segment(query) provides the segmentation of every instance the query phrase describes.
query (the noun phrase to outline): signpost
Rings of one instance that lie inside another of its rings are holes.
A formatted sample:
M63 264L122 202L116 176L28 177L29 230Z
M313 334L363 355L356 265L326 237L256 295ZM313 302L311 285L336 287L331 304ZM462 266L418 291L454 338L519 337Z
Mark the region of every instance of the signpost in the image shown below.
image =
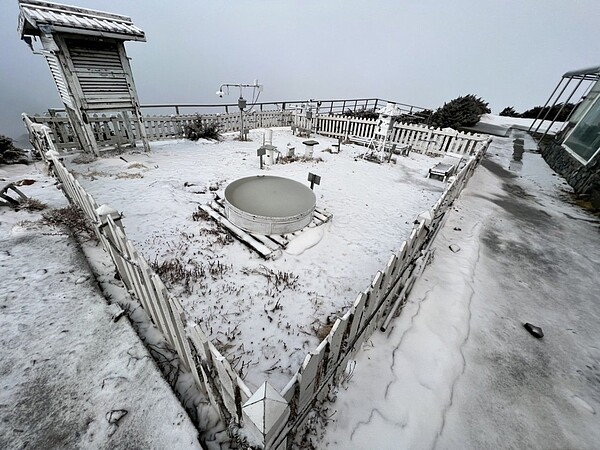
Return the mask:
M260 168L262 171L263 167L263 157L266 153L266 149L264 147L260 147L257 151L257 156L259 156L260 162Z
M321 178L320 176L309 172L308 176L308 180L311 184L310 185L311 190L313 190L315 184L318 185L320 185Z

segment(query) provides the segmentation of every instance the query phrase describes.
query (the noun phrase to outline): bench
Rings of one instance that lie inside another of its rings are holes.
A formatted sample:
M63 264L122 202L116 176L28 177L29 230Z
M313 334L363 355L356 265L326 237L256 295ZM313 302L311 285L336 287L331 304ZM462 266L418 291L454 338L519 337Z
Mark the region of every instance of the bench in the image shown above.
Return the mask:
M438 162L436 165L429 169L428 178L432 177L441 179L444 183L447 179L447 178L455 174L459 170L460 166L463 161L463 155L454 153L446 153L441 162Z

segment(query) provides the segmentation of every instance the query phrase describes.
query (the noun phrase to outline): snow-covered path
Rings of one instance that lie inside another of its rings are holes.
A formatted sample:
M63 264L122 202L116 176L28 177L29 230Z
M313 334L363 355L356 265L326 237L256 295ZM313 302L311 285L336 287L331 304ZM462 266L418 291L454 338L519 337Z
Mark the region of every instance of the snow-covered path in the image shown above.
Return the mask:
M528 150L536 147L529 137L516 130L510 138L495 138L486 158L457 202L435 244L435 258L413 290L404 311L387 336L377 332L359 356L353 376L346 389L341 389L336 403L330 407L331 419L320 446L334 449L465 448L596 448L600 438L600 289L598 271L600 264L600 222L569 202L562 180L553 174L538 154L526 152L522 163L511 160L513 137L524 137ZM545 338L537 340L521 326L527 321L543 327Z
M194 426L156 367L149 354L125 318L115 321L110 319L120 308L107 304L89 271L87 263L74 241L60 229L39 224L40 214L18 211L3 207L0 214L0 449L23 448L200 448ZM66 207L66 201L52 180L34 167L15 166L0 168L0 179L13 182L26 177L35 183L21 188L25 193L54 207Z

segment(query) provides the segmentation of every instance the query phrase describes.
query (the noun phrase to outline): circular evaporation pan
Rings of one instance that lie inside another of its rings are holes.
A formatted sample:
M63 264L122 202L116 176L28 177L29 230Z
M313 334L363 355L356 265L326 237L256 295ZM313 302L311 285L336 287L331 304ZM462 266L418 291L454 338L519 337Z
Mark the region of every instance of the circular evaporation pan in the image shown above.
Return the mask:
M285 234L300 230L310 223L316 203L316 197L312 190L299 182L287 178L272 176L253 176L236 180L229 184L224 192L227 218L235 225L247 231L262 234Z

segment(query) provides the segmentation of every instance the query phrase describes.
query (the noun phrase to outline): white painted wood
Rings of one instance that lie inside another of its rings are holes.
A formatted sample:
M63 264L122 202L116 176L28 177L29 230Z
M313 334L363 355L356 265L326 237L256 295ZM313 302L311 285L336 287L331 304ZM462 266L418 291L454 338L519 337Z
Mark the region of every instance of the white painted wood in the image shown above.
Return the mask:
M287 401L266 381L248 400L242 407L243 415L245 420L253 426L249 429L265 448L275 448L270 445L279 435L281 431L285 426L290 415L290 410Z
M360 292L357 297L351 308L352 315L348 334L347 341L351 346L359 330L360 323L361 319L367 299L367 295L363 292Z
M327 346L325 340L313 351L308 354L300 370L299 386L298 409L302 409L312 401L314 397L314 393L318 386L322 364L326 351Z
M338 318L335 323L327 337L329 344L329 360L328 367L332 367L339 359L341 355L343 339L348 328L350 314L348 313L341 318Z
M209 341L208 337L201 328L199 324L193 324L193 326L187 326L187 334L195 348L197 352L198 356L202 361L206 362L209 367L212 363L212 354L208 345Z
M286 400L289 403L291 403L296 391L298 384L298 380L300 375L297 371L292 377L286 386L282 389L281 394Z

